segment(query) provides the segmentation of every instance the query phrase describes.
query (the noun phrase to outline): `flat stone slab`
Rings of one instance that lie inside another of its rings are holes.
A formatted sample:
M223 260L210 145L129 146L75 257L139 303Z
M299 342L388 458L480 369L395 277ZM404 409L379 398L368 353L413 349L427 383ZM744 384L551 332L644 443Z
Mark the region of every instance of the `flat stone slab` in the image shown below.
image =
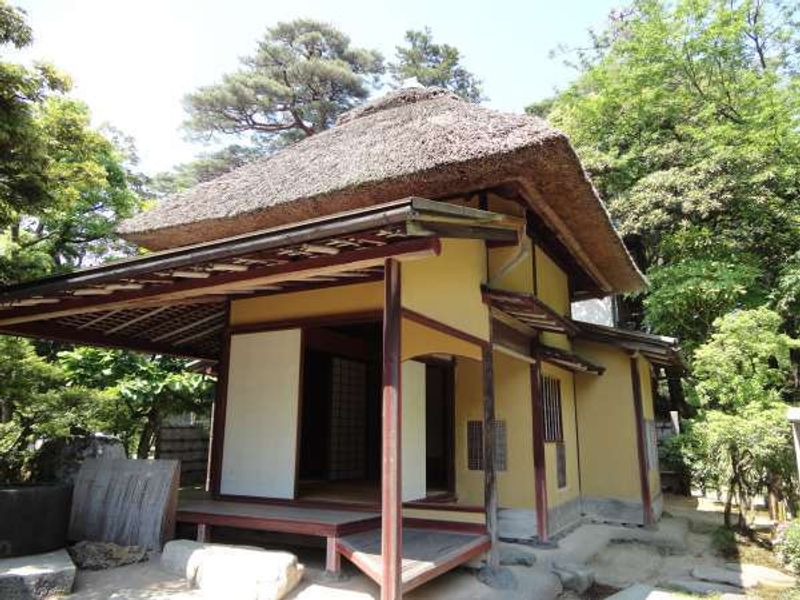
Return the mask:
M606 598L606 600L647 600L655 591L652 586L645 584L635 584Z
M287 552L273 551L252 547L204 543L187 540L173 540L165 545L161 558L161 565L165 570L185 577L189 583L210 597L233 598L240 600L280 600L294 588L302 578L303 566L298 563L296 556Z
M0 559L0 597L4 600L43 600L60 595L69 594L73 588L76 572L76 568L66 550L62 549L56 551L34 555L10 558Z
M795 578L772 568L749 564L728 563L725 567L710 567L700 566L693 569L691 574L695 579L726 584L742 588L752 588L760 585L778 588L787 588L793 586L796 582Z
M725 568L735 572L740 572L746 577L756 579L760 585L768 587L784 588L794 586L797 582L796 578L776 569L760 565L750 564L726 563Z
M729 594L738 595L742 594L743 590L739 587L723 583L704 581L699 581L695 579L676 579L663 582L663 586L674 590L697 595Z

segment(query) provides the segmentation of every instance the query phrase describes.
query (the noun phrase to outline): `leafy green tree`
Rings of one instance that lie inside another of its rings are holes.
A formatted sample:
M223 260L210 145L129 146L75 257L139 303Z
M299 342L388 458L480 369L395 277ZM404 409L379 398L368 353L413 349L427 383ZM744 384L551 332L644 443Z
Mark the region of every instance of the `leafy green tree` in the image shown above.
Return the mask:
M708 321L731 307L730 295L758 297L760 291L771 289L788 259L800 249L800 160L800 103L798 67L800 52L797 3L776 0L679 0L671 4L662 0L636 0L626 9L614 14L603 32L593 34L591 47L575 55L578 79L554 98L528 107L530 112L543 115L568 134L598 186L634 255L653 280L652 295L668 296L673 308L696 305L702 271L696 259L711 260L708 305L696 310L703 327L689 333L700 343ZM650 325L665 333L693 329L694 314L669 309L645 318ZM683 242L688 235L717 247L716 253ZM659 302L647 300L645 312L658 311ZM722 291L712 290L714 280L722 283ZM720 269L720 259L735 268ZM681 289L661 290L667 284ZM688 298L676 298L683 291Z
M298 19L290 22L284 22L268 29L254 55L244 58L242 68L237 72L225 75L220 83L201 88L186 97L186 108L190 116L187 125L189 130L206 139L216 136L249 134L263 144L280 144L303 138L331 127L340 114L367 98L371 88L377 85L384 70L382 57L377 51L353 47L346 35L331 25L308 19Z
M51 181L48 172L49 160L45 132L36 120L36 107L46 98L66 91L70 86L69 79L49 65L39 64L29 68L3 60L2 52L9 46L19 49L28 46L33 40L32 31L26 22L24 12L0 0L0 227L7 226L19 211L29 211L47 204L51 200L49 185Z
M81 386L68 386L62 370L38 355L29 341L0 335L0 444L0 482L17 481L26 478L30 460L37 440L102 430L106 424L100 414L100 408L109 397L106 393Z
M766 491L775 498L793 501L796 494L794 490L794 458L786 416L787 400L793 400L790 351L800 346L800 341L781 333L781 315L765 307L755 309L734 311L716 320L709 340L694 351L693 374L693 399L700 409L700 416L683 439L687 457L692 465L696 481L726 491L725 522L730 527L733 502L738 501L738 527L747 528L745 513L755 495Z
M400 86L405 80L414 78L423 86L436 86L448 89L469 101L477 103L486 99L483 94L482 82L462 65L462 57L460 51L451 45L434 43L431 29L427 27L422 30L408 30L405 35L405 46L396 46L396 60L389 64L389 71L396 86Z
M761 272L758 267L748 263L714 258L686 258L675 263L654 267L648 273L652 291L644 298L645 324L654 330L680 339L682 348L691 359L691 351L706 340L716 319L736 308L752 306L764 301L764 294L757 283Z
M71 385L80 385L103 393L108 399L98 411L102 419L108 426L108 430L121 438L127 448L139 458L148 458L160 425L165 417L190 412L207 413L212 401L213 381L204 375L187 371L187 361L170 357L83 347L59 353L58 364L64 371L66 382Z
M158 197L175 193L201 183L211 180L267 154L267 150L259 146L247 146L234 144L217 151L209 153L201 153L195 160L176 166L170 171L160 173L151 178L147 187Z

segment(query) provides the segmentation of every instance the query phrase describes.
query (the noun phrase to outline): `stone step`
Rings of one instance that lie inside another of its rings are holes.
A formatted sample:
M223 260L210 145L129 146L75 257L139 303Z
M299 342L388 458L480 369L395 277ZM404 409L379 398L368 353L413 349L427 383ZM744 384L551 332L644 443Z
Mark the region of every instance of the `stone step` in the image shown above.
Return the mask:
M56 551L40 554L0 559L0 598L7 600L21 599L28 600L45 600L52 597L69 594L72 590L75 580L76 568L65 548Z

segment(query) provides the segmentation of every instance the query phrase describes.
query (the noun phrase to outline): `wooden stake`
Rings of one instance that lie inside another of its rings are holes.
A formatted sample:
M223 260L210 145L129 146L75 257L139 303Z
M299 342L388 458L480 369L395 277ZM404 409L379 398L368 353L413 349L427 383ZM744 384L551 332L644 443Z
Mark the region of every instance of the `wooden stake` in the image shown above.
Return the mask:
M382 535L381 539L382 563L381 600L396 600L402 598L401 577L402 554L401 431L402 396L401 385L401 265L397 260L387 259L385 263L383 339L382 454Z
M483 380L483 435L484 455L483 459L484 475L484 502L486 514L486 525L490 540L491 546L487 554L487 566L491 569L496 570L500 568L498 541L498 504L495 463L495 409L493 355L491 344L486 344L482 350Z

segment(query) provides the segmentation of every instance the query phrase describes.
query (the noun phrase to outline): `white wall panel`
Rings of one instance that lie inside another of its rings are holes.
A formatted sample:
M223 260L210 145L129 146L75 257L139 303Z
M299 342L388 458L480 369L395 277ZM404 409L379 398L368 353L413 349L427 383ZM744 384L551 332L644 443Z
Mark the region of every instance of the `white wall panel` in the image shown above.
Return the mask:
M226 494L281 498L293 498L295 484L296 442L301 357L301 330L287 330L235 335L231 338L224 445L221 479L221 493Z
M401 383L402 399L401 435L402 497L403 501L417 500L426 496L426 365L419 362L410 360L402 363Z

